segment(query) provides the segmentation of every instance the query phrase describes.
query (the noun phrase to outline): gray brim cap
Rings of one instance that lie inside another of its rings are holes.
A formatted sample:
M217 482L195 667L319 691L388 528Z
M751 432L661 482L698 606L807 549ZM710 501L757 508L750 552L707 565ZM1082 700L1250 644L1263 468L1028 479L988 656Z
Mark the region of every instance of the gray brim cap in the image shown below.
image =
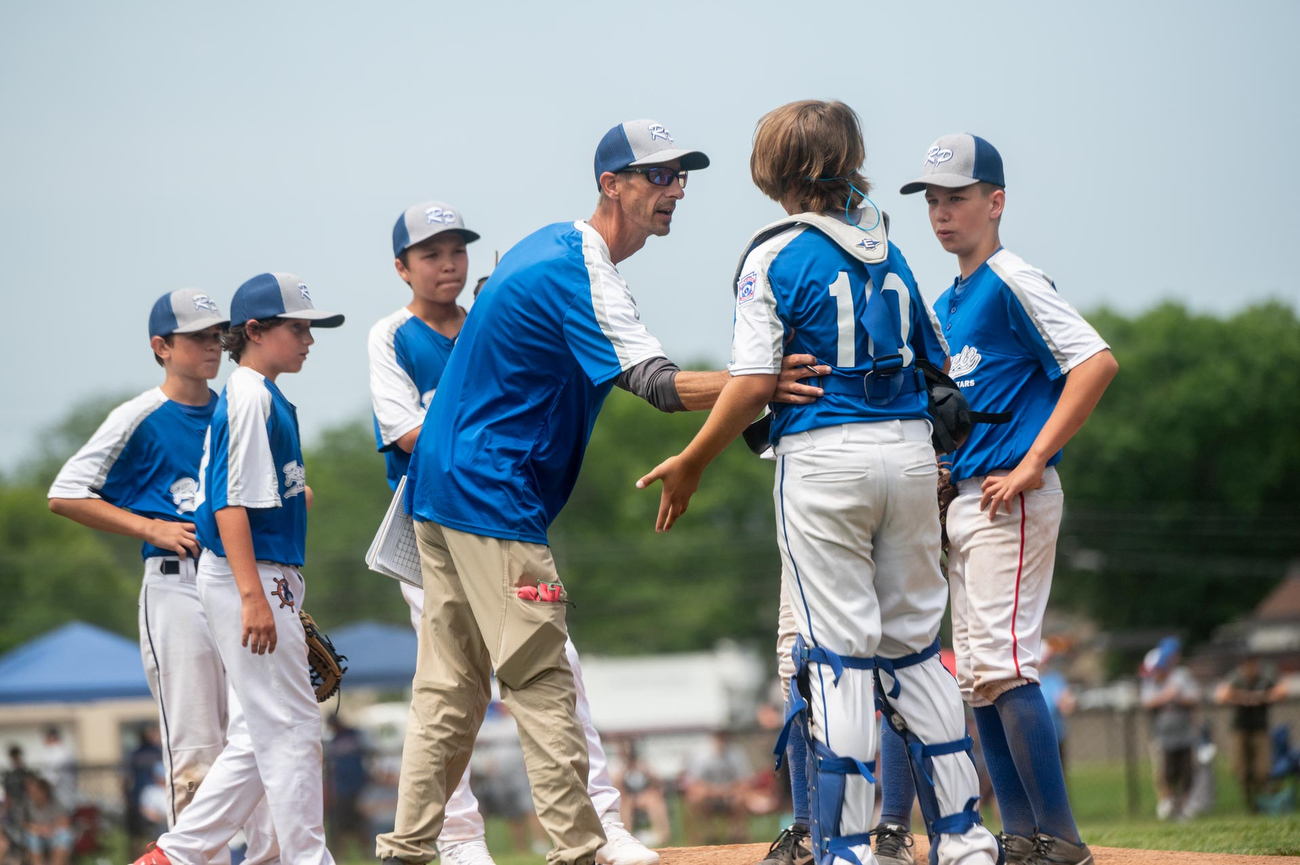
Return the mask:
M229 321L208 294L197 289L188 288L174 291L164 295L156 301L151 311L149 323L150 336L165 336L177 333L194 333L213 326L227 327Z
M328 328L340 326L344 321L344 315L315 309L310 293L305 283L292 273L263 273L248 280L236 291L231 308L231 326L239 326L250 320L264 320L272 317L312 321L312 326Z
M466 228L461 213L446 202L428 201L409 207L398 219L393 230L393 248L395 258L407 249L440 233L451 232L457 233L468 243L480 239L480 235Z
M959 188L981 182L986 182L1001 187L1005 187L1002 158L996 149L986 140L968 133L944 135L935 141L927 151L920 177L900 187L900 194L910 194L924 190L927 184L949 188Z
M662 164L675 160L679 161L680 170L692 171L707 168L710 163L709 157L703 152L678 148L670 132L664 125L648 119L623 122L607 132L598 145L594 161L595 177L598 183L603 172L617 173L627 168Z

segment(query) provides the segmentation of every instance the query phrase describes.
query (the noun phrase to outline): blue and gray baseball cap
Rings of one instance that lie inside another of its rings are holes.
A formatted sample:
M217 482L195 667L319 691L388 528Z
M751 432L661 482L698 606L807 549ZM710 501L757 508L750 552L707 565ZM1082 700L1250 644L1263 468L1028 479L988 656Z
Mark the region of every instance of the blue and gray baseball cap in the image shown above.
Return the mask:
M287 273L264 273L251 278L239 287L232 300L231 311L231 327L241 326L250 320L265 320L271 318L305 319L311 321L314 327L336 327L344 323L344 315L315 309L307 286L295 275Z
M414 205L406 210L398 219L393 230L393 241L394 257L398 256L408 248L438 234L450 231L461 235L467 243L478 240L480 235L466 228L461 213L450 205L442 202L430 201Z
M197 289L180 289L163 295L156 301L150 313L149 324L150 337L201 331L214 325L225 327L229 325L229 319L223 316L221 310L208 294Z
M958 188L978 182L985 182L1001 187L1005 187L1002 157L992 145L980 137L967 133L946 135L936 140L927 151L921 177L901 187L900 194L908 194L923 191L927 184L951 188Z
M670 132L665 126L653 120L643 119L625 122L608 130L598 145L594 161L595 177L599 186L600 176L606 172L616 173L630 167L656 165L677 159L682 170L699 170L709 166L710 160L703 152L678 149Z

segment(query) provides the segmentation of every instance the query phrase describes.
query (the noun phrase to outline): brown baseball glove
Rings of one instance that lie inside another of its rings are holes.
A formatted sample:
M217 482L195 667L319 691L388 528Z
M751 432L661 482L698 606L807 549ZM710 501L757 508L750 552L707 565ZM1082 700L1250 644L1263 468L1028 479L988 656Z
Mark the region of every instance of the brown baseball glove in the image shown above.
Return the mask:
M335 650L329 638L319 628L312 617L304 611L298 611L305 633L311 679L318 702L324 702L339 690L342 678L347 669L342 663L347 658Z
M951 471L947 466L940 464L938 472L937 494L941 532L941 549L946 554L949 544L946 523L946 519L949 505L957 494L957 489L951 480Z

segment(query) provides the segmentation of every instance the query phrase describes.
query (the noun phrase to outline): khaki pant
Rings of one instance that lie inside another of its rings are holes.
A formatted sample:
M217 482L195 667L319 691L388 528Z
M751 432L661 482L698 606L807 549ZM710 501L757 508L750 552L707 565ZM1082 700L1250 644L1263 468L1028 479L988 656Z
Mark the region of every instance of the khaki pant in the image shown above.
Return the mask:
M566 637L565 604L518 599L516 588L559 580L547 546L469 534L428 522L416 523L425 594L410 721L404 746L395 831L377 837L376 856L423 864L437 858L435 843L443 827L447 797L464 773L490 698L490 671L495 668L502 700L516 720L538 818L556 847L547 855L548 864L589 865L606 837L587 792L588 749L582 728L576 717L574 679L564 651Z

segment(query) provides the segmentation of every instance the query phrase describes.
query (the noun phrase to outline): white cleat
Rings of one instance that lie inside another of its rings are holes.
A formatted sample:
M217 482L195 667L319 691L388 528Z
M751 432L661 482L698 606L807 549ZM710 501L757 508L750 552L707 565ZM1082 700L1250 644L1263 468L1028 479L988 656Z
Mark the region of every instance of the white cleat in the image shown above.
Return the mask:
M480 837L475 839L438 845L441 861L450 865L496 865L488 850L484 839Z
M611 820L602 824L607 837L606 843L596 851L596 862L600 865L660 865L660 855L649 849L626 829L621 822Z

